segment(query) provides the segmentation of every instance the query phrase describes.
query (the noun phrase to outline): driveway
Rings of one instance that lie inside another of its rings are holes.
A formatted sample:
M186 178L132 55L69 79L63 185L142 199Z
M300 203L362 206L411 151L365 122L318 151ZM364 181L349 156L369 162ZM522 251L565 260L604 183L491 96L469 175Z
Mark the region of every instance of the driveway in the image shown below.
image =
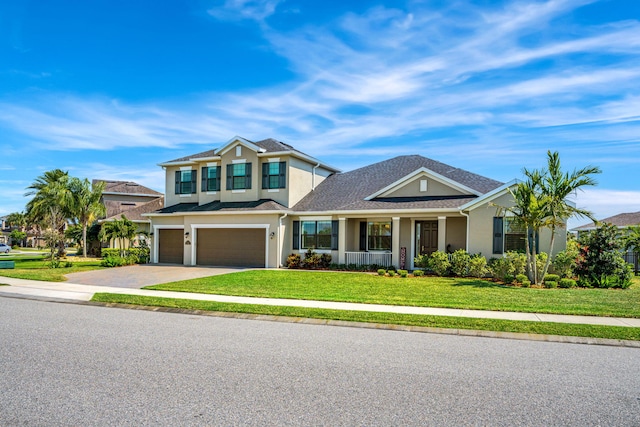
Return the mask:
M241 268L204 267L168 265L146 264L112 268L67 274L68 282L72 283L89 285L119 287L130 288L140 288L151 285L191 279L235 272L245 270Z

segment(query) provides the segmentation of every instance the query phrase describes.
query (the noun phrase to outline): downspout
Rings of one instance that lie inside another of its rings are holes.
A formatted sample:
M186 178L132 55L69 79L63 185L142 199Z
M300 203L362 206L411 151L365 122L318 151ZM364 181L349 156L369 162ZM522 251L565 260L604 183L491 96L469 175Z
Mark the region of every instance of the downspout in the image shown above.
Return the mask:
M315 171L320 165L320 163L317 163L312 169L312 191L315 190Z
M464 216L466 217L466 236L465 249L468 253L469 251L469 242L470 222L470 218L469 214L464 212L460 209L459 213Z
M282 246L282 220L288 216L288 213L284 213L279 219L278 239L277 243L278 249L278 268L282 268L282 250L281 252Z

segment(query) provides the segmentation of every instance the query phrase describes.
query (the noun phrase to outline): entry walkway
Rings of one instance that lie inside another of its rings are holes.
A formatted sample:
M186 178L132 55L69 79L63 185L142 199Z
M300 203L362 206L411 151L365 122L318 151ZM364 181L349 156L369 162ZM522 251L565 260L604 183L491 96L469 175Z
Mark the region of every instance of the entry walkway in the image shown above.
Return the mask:
M0 284L7 284L11 286L0 286L0 296L11 296L53 300L89 301L95 293L111 293L157 297L188 299L229 303L271 305L358 311L383 312L391 313L480 318L580 324L602 325L630 327L640 327L640 319L634 318L625 318L527 313L421 307L336 302L231 296L137 289L79 284L66 282L49 282L0 277Z

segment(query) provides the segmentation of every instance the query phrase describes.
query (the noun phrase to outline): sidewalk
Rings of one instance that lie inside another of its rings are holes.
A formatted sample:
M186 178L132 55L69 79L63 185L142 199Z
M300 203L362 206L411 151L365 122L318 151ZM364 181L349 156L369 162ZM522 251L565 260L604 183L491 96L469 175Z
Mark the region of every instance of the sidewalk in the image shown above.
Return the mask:
M0 286L0 296L11 296L52 300L89 301L95 293L112 293L132 295L199 300L231 303L271 305L358 311L364 311L443 316L547 322L633 327L640 327L640 319L634 318L622 318L587 316L542 314L476 310L418 307L320 301L246 297L149 290L76 284L67 282L49 282L0 277L0 283L11 286Z

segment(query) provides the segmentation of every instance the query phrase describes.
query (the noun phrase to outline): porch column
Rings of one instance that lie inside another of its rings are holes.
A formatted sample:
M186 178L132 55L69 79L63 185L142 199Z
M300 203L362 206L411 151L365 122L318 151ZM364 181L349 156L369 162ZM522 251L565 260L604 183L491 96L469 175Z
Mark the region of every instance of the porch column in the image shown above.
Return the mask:
M438 251L445 252L446 252L446 217L438 217Z
M345 264L346 238L347 240L346 229L346 218L338 218L339 222L338 237L338 264Z
M399 269L400 266L400 217L392 217L392 265Z

